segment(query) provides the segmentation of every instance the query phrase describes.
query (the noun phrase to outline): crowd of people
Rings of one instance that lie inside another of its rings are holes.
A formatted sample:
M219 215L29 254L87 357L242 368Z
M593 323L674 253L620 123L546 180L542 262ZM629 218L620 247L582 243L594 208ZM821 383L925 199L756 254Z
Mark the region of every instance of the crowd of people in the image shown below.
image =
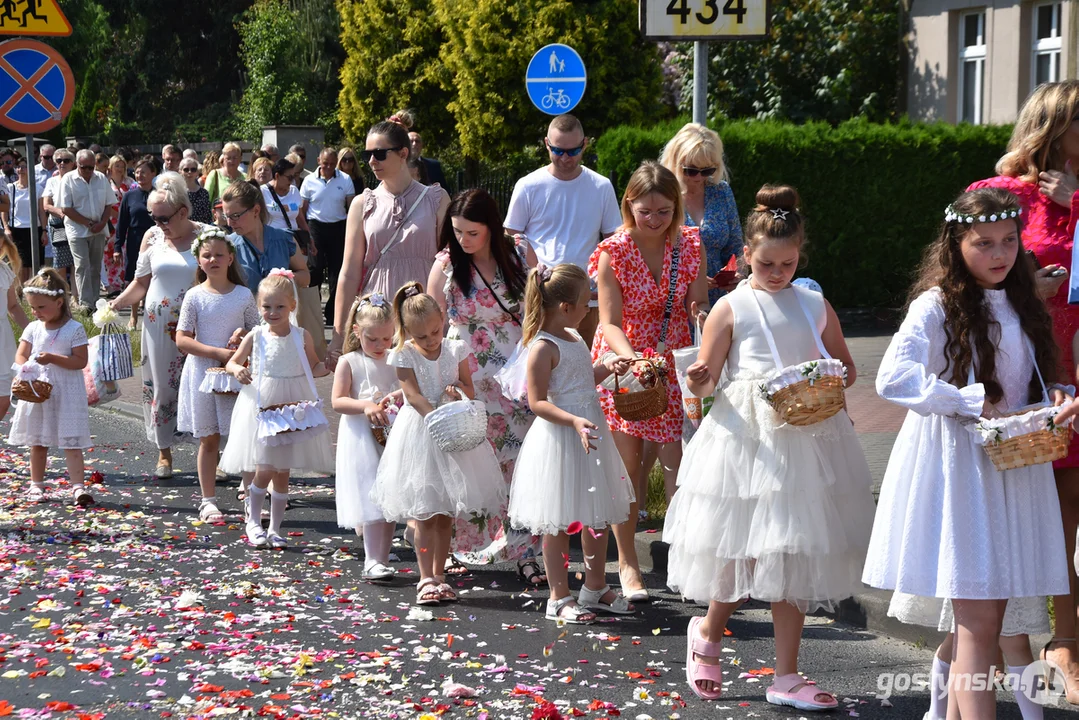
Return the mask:
M818 286L794 280L810 242L799 192L788 185L764 185L742 219L736 208L719 135L688 123L667 144L660 159L643 161L618 199L611 182L581 164L588 138L575 116L557 116L542 140L550 162L518 181L505 214L482 188L448 195L404 112L370 127L362 150L323 148L306 177L304 148L263 147L245 170L235 143L200 163L173 147L136 163L130 184L125 160L43 147L42 217L53 267L25 275L26 164L18 156L0 220L5 228L0 284L22 339L0 333L0 350L24 368L31 362L46 368L53 394L44 403L18 402L8 442L30 448L32 502L46 498L47 449L63 450L76 504L94 502L81 479L91 429L81 371L87 362L87 337L71 314L126 281L112 307L143 306L142 368L147 436L159 450L158 477L170 477L175 443L198 440L199 519L222 521L215 485L218 471L240 475L246 538L252 547L285 547L289 476L297 469L334 475L338 523L363 537L365 581L394 578L391 541L399 522L418 554L417 604L449 603L459 599L446 578L471 564L515 560L523 584L550 588L545 617L561 623L590 623L599 613L628 615L649 598L633 543L651 471L660 460L668 505L662 537L671 545L666 585L708 609L689 623L686 652L688 687L703 700L722 696L722 639L728 618L749 597L771 603L777 662L767 701L805 711L834 709L837 697L797 673L804 614L835 605L867 585L894 591L891 612L902 620L952 631L935 656L929 718L994 717L993 687L946 680L990 673L1000 649L1016 677L1033 662L1028 635L1050 630L1044 596L1054 596L1056 633L1041 655L1072 700L1079 700L1074 555L1079 503L1079 444L1056 462L999 470L978 440L981 424L1041 402L1062 428L1073 416L1079 315L1062 294L1079 208L1079 82L1041 85L1028 99L995 176L942 203L940 235L929 245L903 322L877 372L878 394L910 411L896 442L875 508L868 465L845 411L808 424L786 422L771 403L790 377L822 379L826 367L847 388L858 378L837 315ZM486 434L467 447L435 430L438 410L464 398L486 409ZM564 561L574 532L580 532L586 563L582 588L573 595ZM617 544L619 587L611 588L603 570L609 529ZM1015 693L1025 720L1042 717L1030 686ZM713 399L707 417L693 425L685 407L695 398ZM336 453L331 448L324 399L341 415ZM315 377L334 373L331 397L320 399ZM364 189L357 162L366 163L379 185ZM19 276L34 322L18 302ZM694 353L680 368L676 351Z

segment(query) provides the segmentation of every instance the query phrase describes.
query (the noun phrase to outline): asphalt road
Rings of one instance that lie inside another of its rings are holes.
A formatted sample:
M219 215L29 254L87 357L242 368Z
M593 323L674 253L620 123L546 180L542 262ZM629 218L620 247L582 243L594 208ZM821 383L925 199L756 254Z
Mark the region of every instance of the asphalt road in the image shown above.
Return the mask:
M0 462L8 487L0 518L0 717L102 718L106 717L193 718L227 716L371 718L503 718L568 717L688 718L801 717L763 702L773 657L769 615L761 605L748 605L731 619L723 656L727 682L724 700L707 704L691 694L684 680L687 618L704 611L662 591L662 578L650 577L657 599L633 618L560 628L542 618L545 595L526 593L511 566L488 566L455 583L462 601L416 614L411 572L384 587L361 583L358 539L336 528L331 478L296 482L285 524L291 545L284 551L252 551L243 539L234 483L218 486L228 522L211 527L196 521L197 482L191 471L163 483L150 478L156 459L137 420L107 411L92 411L97 447L88 457L104 482L94 487L98 505L78 510L55 500L34 507L22 501L29 469L19 452L0 451ZM875 696L882 673L926 673L932 651L812 617L808 622L801 654L803 672L842 699L837 715L895 719L920 719L928 706L926 691L897 692L887 704ZM999 694L999 718L1020 718L1010 693ZM176 452L176 468L189 471L195 464L190 447ZM412 552L401 548L399 570L413 571ZM1049 710L1045 717L1071 717L1070 711ZM452 697L452 682L471 697Z

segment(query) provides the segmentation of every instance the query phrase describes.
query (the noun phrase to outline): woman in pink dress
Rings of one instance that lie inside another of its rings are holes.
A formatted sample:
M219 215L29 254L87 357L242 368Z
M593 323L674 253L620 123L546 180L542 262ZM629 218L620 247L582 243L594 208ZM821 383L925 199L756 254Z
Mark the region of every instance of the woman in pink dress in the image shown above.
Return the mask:
M997 165L998 176L974 183L968 189L987 187L1003 188L1018 196L1024 208L1022 241L1026 249L1033 252L1039 266L1038 281L1042 296L1046 298L1065 369L1063 376L1076 378L1076 366L1071 342L1079 327L1079 306L1068 305L1066 276L1049 277L1050 273L1062 267L1072 272L1073 238L1079 213L1079 182L1074 171L1079 167L1079 80L1042 84L1029 97L1021 110L1006 152ZM1064 681L1067 701L1079 705L1079 650L1076 643L1076 602L1077 580L1074 566L1071 573L1071 595L1054 597L1055 618L1054 637L1043 649L1041 656ZM1075 436L1068 457L1053 464L1064 527L1067 557L1074 558L1077 526L1079 522L1079 436ZM1043 369L1044 374L1055 375L1055 369Z
M344 252L336 293L333 338L328 350L327 367L334 367L340 354L349 309L357 294L377 292L391 298L401 286L410 281L425 283L438 249L438 234L450 203L449 195L439 185L425 186L413 180L408 169L410 146L407 130L397 122L385 121L373 125L367 134L365 149L359 153L381 183L373 190L368 189L355 197L348 211Z
M125 262L122 248L116 247L116 225L111 221L108 226L109 234L103 256L104 270L102 280L108 295L117 294L125 288L124 278ZM109 161L108 167L110 183L116 195L117 201L113 207L114 217L118 217L120 201L132 184L127 175L127 163L121 155L115 155Z
M621 203L624 226L599 244L589 262L589 274L597 278L601 321L592 346L594 361L610 351L625 357L652 350L662 355L668 368L667 409L663 415L645 421L626 421L615 411L611 393L601 388L600 399L621 458L631 476L637 497L626 523L612 526L619 550L619 571L623 594L632 602L648 601L634 545L638 506L644 505L649 467L645 467L644 441L657 443L666 483L674 485L682 453L683 404L675 373L673 350L691 345L690 318L705 314L708 308L706 253L700 242L699 228L681 225L684 214L680 184L672 173L657 162L644 162L630 179Z

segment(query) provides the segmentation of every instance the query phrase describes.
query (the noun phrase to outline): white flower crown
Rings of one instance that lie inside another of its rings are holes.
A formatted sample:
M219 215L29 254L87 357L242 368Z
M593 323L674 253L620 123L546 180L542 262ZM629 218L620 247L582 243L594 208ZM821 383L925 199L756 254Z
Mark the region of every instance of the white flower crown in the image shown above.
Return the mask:
M951 204L946 208L945 215L945 222L957 222L961 224L972 224L975 222L983 223L1018 218L1021 212L1020 208L1011 208L998 213L986 215L984 214L976 215L959 213Z
M46 288L31 286L27 286L22 289L24 293L45 295L52 297L58 297L64 295L64 290L62 289L50 290Z

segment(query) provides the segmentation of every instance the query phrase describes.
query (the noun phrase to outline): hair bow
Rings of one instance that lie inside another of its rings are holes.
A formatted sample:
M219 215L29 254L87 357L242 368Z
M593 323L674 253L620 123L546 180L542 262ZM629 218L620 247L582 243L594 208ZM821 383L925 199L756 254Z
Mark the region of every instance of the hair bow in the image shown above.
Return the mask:
M282 276L294 282L295 276L291 270L283 268L273 268L268 274L268 276Z
M373 293L368 297L363 299L358 302L358 306L369 305L374 307L381 308L385 306L385 296L381 293Z
M536 267L539 279L541 284L551 279L552 275L552 268L549 267L542 263L538 263Z
M419 289L414 285L412 285L405 289L405 297L413 297L419 295L420 293Z

